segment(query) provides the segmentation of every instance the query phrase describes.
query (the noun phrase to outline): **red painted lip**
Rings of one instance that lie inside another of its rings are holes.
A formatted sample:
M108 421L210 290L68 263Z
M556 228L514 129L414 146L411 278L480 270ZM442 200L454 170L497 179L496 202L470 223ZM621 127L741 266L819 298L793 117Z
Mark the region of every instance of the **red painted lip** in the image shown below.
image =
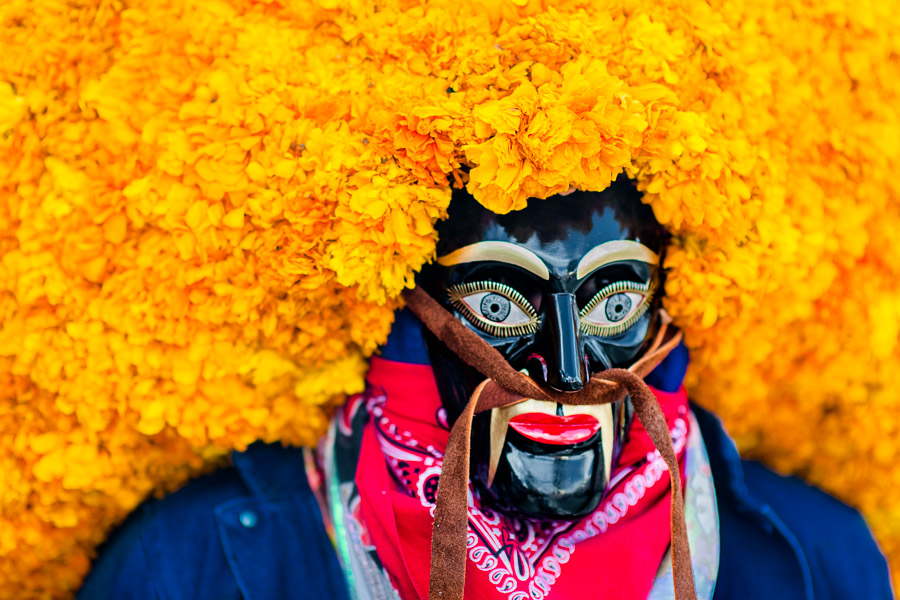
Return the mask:
M509 425L519 433L529 439L546 444L565 445L573 444L585 441L595 435L600 428L600 424L595 417L585 414L580 414L565 416L550 415L543 413L532 412L519 415L509 420Z

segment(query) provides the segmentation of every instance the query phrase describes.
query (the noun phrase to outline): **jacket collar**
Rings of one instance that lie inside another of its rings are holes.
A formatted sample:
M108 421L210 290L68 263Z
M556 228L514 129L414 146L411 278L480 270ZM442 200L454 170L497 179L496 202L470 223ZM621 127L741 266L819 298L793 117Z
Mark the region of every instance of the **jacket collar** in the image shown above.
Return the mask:
M715 476L716 486L720 494L725 491L749 508L756 511L760 504L753 499L745 482L740 456L734 442L726 432L720 419L712 413L693 403L690 408L697 418L710 461L711 468Z
M728 506L752 521L765 531L776 534L790 549L796 560L798 577L794 580L781 582L783 592L793 587L793 592L787 596L812 600L813 596L813 582L808 559L799 540L769 505L755 497L748 487L743 470L743 464L735 444L725 430L719 418L692 402L691 407L699 425L710 462L719 506Z
M293 493L303 493L309 491L303 450L299 448L286 447L279 444L266 444L262 442L255 442L244 452L237 452L232 455L232 460L241 477L254 496L275 497Z
M243 597L250 600L294 597L298 594L311 600L346 600L348 596L345 578L324 525L322 514L316 495L312 493L306 471L303 449L256 442L244 452L233 454L234 466L251 494L219 504L214 509L222 551Z

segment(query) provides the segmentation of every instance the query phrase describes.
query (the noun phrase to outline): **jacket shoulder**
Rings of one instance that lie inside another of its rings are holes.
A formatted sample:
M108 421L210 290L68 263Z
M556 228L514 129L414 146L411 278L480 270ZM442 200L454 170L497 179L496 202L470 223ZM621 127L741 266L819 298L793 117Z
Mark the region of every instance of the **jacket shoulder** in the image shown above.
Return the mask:
M756 461L743 461L743 469L747 488L753 496L766 503L794 536L807 560L816 599L848 598L893 599L893 594L886 560L876 544L870 530L859 512L827 494L795 477L781 476Z
M99 550L99 556L77 596L78 600L94 600L113 598L125 600L184 598L219 598L225 600L242 598L232 576L219 539L215 511L219 504L248 497L248 492L235 468L229 467L194 480L165 498L147 500L117 529Z

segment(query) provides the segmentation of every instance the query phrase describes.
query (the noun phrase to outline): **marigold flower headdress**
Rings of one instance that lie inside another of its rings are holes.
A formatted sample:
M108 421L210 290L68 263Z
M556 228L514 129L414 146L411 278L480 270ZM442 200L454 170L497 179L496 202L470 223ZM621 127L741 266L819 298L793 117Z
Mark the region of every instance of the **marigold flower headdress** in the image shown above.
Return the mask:
M0 11L0 352L0 597L66 597L77 587L98 542L150 492L170 489L255 439L311 444L324 427L332 404L361 387L368 357L386 337L401 292L434 251L434 223L445 214L452 185L464 185L489 209L503 213L568 189L603 190L621 171L634 179L675 240L668 257L667 306L692 350L691 395L721 415L745 452L816 483L864 510L895 567L900 559L900 514L895 504L900 353L900 253L895 250L900 198L900 15L887 3L810 6L799 1L714 3L650 1L544 3L530 0L404 2L239 0L209 1L7 0Z

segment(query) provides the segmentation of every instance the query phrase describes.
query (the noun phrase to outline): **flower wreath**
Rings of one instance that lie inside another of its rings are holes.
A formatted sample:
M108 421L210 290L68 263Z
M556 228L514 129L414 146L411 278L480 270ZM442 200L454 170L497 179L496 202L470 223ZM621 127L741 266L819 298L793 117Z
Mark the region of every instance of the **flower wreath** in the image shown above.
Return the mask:
M68 597L77 588L99 541L150 492L171 489L256 439L310 445L324 429L331 406L362 387L367 358L386 338L400 293L434 252L434 223L445 215L452 185L464 185L489 209L505 213L567 189L602 190L621 172L632 178L674 238L668 260L667 305L693 351L688 383L693 398L721 415L745 453L812 481L863 510L895 567L900 567L898 431L900 424L900 255L895 246L900 217L900 14L888 3L815 5L798 1L675 2L660 0L605 2L350 0L134 0L4 0L0 13L0 465L0 597Z

